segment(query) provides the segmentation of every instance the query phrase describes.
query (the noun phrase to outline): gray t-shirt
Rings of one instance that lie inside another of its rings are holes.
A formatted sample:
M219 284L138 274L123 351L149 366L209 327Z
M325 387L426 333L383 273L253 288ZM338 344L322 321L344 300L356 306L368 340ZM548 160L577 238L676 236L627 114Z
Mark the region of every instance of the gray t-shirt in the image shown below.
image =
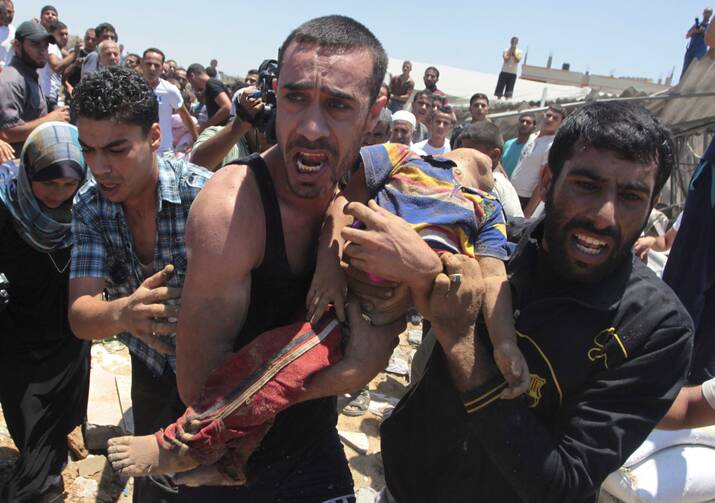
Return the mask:
M39 84L37 70L29 66L17 57L13 57L9 65L0 72L0 129L7 129L16 127L39 118L47 114L47 104ZM23 142L12 144L17 158L21 153Z

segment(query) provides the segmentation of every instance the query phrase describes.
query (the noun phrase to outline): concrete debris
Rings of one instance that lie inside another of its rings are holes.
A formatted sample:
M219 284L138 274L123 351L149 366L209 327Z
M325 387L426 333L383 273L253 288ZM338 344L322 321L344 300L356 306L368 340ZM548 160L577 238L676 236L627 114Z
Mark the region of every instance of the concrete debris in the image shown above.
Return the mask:
M70 489L69 492L70 497L75 499L84 498L93 498L96 496L98 489L98 484L97 480L80 477L75 480Z
M102 455L95 456L91 455L85 459L77 463L78 472L80 477L90 478L103 472L107 464L107 458Z
M343 443L353 449L357 452L363 455L368 454L369 448L369 440L366 434L357 432L353 432L339 431L339 435Z

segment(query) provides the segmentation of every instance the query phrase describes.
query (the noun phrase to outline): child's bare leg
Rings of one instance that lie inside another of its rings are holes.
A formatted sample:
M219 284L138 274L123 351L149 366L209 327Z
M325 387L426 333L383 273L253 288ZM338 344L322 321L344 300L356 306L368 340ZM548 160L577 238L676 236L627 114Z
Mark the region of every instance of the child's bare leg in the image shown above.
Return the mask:
M494 349L494 358L498 368L506 380L509 387L501 394L502 398L515 398L528 390L530 376L526 362L516 342L516 332L513 319L511 295L506 275L504 263L500 260L490 257L478 257L480 267L484 281L484 292L482 308L490 340Z
M115 470L123 475L137 477L152 475L157 475L187 471L196 467L200 464L189 455L184 455L162 448L153 434L152 435L116 437L108 441L108 458Z

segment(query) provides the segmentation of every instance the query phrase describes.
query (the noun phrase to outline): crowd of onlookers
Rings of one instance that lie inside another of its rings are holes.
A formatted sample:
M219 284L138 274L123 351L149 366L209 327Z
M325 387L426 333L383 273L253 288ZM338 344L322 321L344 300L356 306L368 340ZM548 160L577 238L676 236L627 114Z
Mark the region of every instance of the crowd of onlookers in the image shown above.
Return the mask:
M12 290L11 308L0 317L0 402L21 455L8 485L0 489L0 501L48 501L62 491L60 472L67 458L66 433L84 420L89 382L89 341L118 337L129 347L132 360L132 397L136 439L111 443L109 457L115 467L136 477L134 501L176 500L171 472L153 473L140 442L182 444L167 427L193 403L222 351L232 353L257 341L260 334L295 322L283 305L304 309L320 229L329 229L326 208L349 191L359 142L378 158L400 155L439 175L418 179L439 185L445 165L451 177L465 166L492 182L478 209L467 206L476 216L492 199L500 219L493 225L506 245L507 221L517 229L525 217L543 217L530 223L511 273L535 284L523 290L504 317L532 330L529 366L538 365L543 376L527 374L529 402L499 401L502 383L495 387L484 352L473 347L454 361L448 351L431 355L427 383L412 400L452 399L454 368L466 369L458 412L435 437L430 459L413 459L422 469L446 449L439 439L463 426L469 437L443 459L477 455L487 475L507 465L505 481L485 477L505 494L552 490L550 480L528 470L554 474L573 468L575 479L558 481L565 493L594 495L591 479L602 481L661 418L676 395L675 406L659 426L674 428L711 423L714 381L706 372L686 378L698 390L678 392L688 360L692 327L672 291L631 263L631 248L644 261L650 251L670 248L682 223L636 240L674 163L669 132L645 110L628 104L591 103L573 114L557 104L519 113L515 137L506 139L490 115L490 97L481 91L470 96L466 120L439 86L440 70L430 65L423 74L424 89L416 89L410 60L403 63L401 74L376 78L369 95L364 82L349 82L366 100L329 88L314 94L293 82L289 104L309 102L324 92L331 95L329 111L312 123L298 104L280 116L304 129L280 143L278 117L270 115L271 72L253 69L234 83L219 69L217 60L180 66L163 47L147 47L140 53L126 53L114 25L103 21L70 44L70 30L55 6L43 6L38 17L15 25L13 0L0 0L0 274L0 315L8 304L6 289ZM347 466L336 435L313 450L284 451L304 441L310 424L333 421L336 381L330 381L327 393L296 407L301 415L276 420L277 459L257 457L268 469L260 475L277 487L294 478L301 490L316 489L301 473L316 460L335 471ZM352 65L365 66L365 43L386 68L387 55L369 30L348 17L330 16L306 23L286 40L284 49L309 40L317 59L325 47L351 63L333 70L351 81ZM363 238L393 231L412 245L385 251L414 253L413 261L384 259L389 253L374 253L371 261L400 267L406 279L424 271L416 251L422 238L385 213L344 206L356 219L385 218L373 229L344 225L354 242L342 245L351 268L369 262L358 254L389 241ZM455 310L486 273L467 269L455 272L444 254L437 260L428 248L424 256L445 263L430 281L430 305ZM695 288L677 282L686 275L681 244L668 282L684 302L699 308L695 340L697 366L710 370L713 361L698 361L712 349L700 334L714 322L700 300L686 298ZM512 99L521 52L515 36L506 49L494 97ZM701 191L699 218L715 206L711 188L712 145L698 168L691 189ZM351 330L363 327L362 340L345 349L346 361L367 338L386 355L393 349L378 339L379 324L368 325L353 304ZM501 418L494 415L477 442L464 416L485 421L478 411L497 401L503 416L514 420L498 437ZM330 114L357 114L361 115L331 137L306 138ZM697 212L685 210L679 243L691 242L688 253L708 258L695 233ZM360 270L370 291L397 296L399 287ZM322 23L351 27L349 46L328 37ZM434 319L470 318L466 332L473 337L478 310L470 307ZM350 473L318 474L344 483L347 496L330 501L353 501ZM192 337L176 345L179 304ZM687 36L705 38L711 11L707 10ZM299 51L291 52L287 71L303 76ZM383 369L366 356L352 374ZM565 424L531 415L538 404ZM535 338L559 361L559 379ZM563 319L532 306L546 298ZM439 327L432 332L443 347L449 339ZM449 191L471 189L449 177ZM670 375L656 375L673 354ZM182 291L190 259L194 276ZM635 384L646 399L626 395ZM220 168L239 159L246 169ZM440 413L449 409L422 406L423 412ZM458 160L459 152L473 157L471 165ZM253 222L265 220L265 236ZM235 296L229 280L242 285ZM583 360L579 365L561 345ZM651 296L666 301L648 306ZM481 291L485 303L494 290ZM405 408L392 421L405 420ZM498 462L488 457L508 453ZM535 448L526 453L524 439ZM363 402L351 410L366 411Z

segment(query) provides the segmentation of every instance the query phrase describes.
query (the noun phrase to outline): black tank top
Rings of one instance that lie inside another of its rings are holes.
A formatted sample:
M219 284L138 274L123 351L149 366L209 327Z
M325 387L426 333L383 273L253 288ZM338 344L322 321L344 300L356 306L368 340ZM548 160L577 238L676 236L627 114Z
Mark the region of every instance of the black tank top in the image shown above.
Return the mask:
M238 350L264 332L305 318L305 299L311 282L314 266L307 268L305 273L297 275L292 273L287 257L280 208L268 167L259 154L254 154L245 161L254 176L260 193L266 221L264 258L260 266L252 271L250 304L245 322L235 341L234 350ZM298 456L322 434L332 432L337 422L336 399L332 397L305 402L289 408L277 415L273 426L250 461L252 474L258 479L262 478L261 473L277 461L289 456Z

